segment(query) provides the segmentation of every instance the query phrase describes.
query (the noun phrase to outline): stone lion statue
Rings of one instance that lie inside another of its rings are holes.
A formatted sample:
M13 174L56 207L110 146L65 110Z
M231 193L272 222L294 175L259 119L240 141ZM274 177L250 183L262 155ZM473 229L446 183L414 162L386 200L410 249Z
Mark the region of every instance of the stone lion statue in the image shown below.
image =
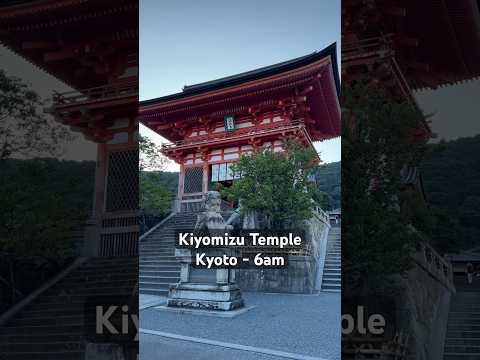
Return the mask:
M224 220L221 213L221 196L219 192L215 191L209 191L206 195L206 199L204 211L197 216L197 221L195 227L195 231L210 230L214 230L221 231L230 230L233 228L231 225L227 225Z

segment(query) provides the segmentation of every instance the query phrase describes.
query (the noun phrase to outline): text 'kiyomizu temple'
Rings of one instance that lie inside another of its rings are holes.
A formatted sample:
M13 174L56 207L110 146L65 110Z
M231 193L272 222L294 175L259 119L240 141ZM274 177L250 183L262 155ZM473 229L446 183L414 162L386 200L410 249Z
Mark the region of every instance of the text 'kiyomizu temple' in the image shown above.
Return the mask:
M340 133L340 109L338 99L338 78L334 44L322 51L281 63L213 81L185 87L180 93L141 102L140 114L142 123L171 142L163 148L163 153L180 165L180 173L178 191L179 211L196 209L209 187L209 182L220 182L226 186L234 177L229 165L258 147L267 147L275 151L282 151L282 140L292 137L307 146L312 146L312 142L338 137Z

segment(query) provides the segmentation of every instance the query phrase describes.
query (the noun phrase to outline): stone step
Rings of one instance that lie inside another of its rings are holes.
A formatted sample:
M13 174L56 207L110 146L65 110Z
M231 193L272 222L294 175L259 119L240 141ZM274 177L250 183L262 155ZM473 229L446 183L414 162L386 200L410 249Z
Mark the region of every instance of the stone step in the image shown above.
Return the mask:
M448 323L453 325L458 323L465 324L476 325L480 324L480 318L478 317L459 317L450 315L448 321Z
M91 298L98 297L98 293L93 292L86 294L76 294L58 295L42 296L37 300L37 304L47 304L50 306L56 306L64 304L76 304L80 303L83 304L87 300ZM110 290L105 294L100 294L110 297L119 297L117 298L128 297L132 295L132 289L122 292L118 289L114 289L117 290L114 292Z
M173 248L172 249L158 250L144 250L140 251L140 256L145 255L161 255L159 256L166 255L174 255L175 251L175 249Z
M336 280L341 281L341 276L333 274L324 274L323 277L324 280Z
M129 286L134 286L137 280L137 276L129 276L127 279L111 280L98 279L98 278L68 281L68 287L73 289L77 289L80 287L83 289L90 289L97 288L102 289L106 286L111 287L119 287L121 288ZM48 290L48 292L55 292L59 291L65 287L66 283L57 284Z
M0 335L7 335L15 333L24 335L31 334L29 335L36 334L44 335L63 334L68 333L72 335L83 335L84 329L84 325L72 325L50 326L51 325L44 326L40 325L36 326L27 325L19 326L12 325L8 325L0 328Z
M324 267L324 272L326 271L341 272L341 266L337 265L326 264L325 262Z
M480 324L475 324L457 323L453 323L453 324L449 322L447 326L447 331L463 331L467 330L480 331Z
M30 334L25 334L21 335L17 334L12 334L0 335L0 344L11 343L38 343L61 342L75 342L83 340L83 334L71 335L73 334L67 333L62 334L58 333L56 334L45 335L41 334L36 334L33 336Z
M471 345L480 346L480 337L474 337L468 338L470 337L452 338L448 338L447 336L446 343L445 341L446 346L462 346L467 345L467 346Z
M138 269L138 264L136 264L134 268L121 268L105 269L100 267L93 269L79 269L69 276L63 279L68 280L72 277L80 277L94 275L99 275L106 276L124 274L128 274L135 275Z
M169 289L171 285L175 285L178 282L140 282L139 285L140 289L144 288L147 289L160 289L164 290L164 289L168 290Z
M20 352L26 349L30 352L54 352L61 352L84 351L84 343L78 342L59 342L37 343L26 342L24 343L20 343L0 344L0 354L3 354L11 352Z
M479 338L480 336L480 331L478 330L469 330L459 329L453 330L455 329L449 329L451 330L447 332L447 338Z
M28 308L21 312L16 319L32 318L55 317L74 316L79 314L83 314L84 310L84 304L78 304L77 306L73 306L69 308L65 307L57 306L53 308L39 308L35 305L30 308Z
M465 353L444 353L444 360L476 360L480 359L480 353L475 354Z
M139 278L140 283L147 283L152 282L152 283L156 282L167 283L177 283L180 279L179 273L178 276L147 276L141 275Z
M146 262L154 261L155 262L159 262L163 263L165 261L173 261L178 262L177 258L174 256L145 256L140 259L141 263Z
M457 318L468 319L472 318L475 319L480 319L480 310L479 312L459 311L451 311L449 314L449 319Z
M175 270L173 271L169 270L165 271L149 271L143 270L145 271L141 271L139 275L141 277L145 276L150 277L166 276L169 277L179 277L180 275L180 271Z
M445 352L448 353L461 353L466 354L464 353L475 354L480 354L480 346L469 346L460 345L456 346L446 346L445 348Z
M341 292L341 288L340 287L336 287L326 286L328 287L323 287L321 288L321 292L332 292L339 293Z
M144 252L145 251L163 251L174 250L175 248L175 243L171 242L171 243L158 242L160 243L153 243L145 244L140 247L140 253Z
M57 303L54 307L49 303L40 303L34 302L27 306L24 311L23 311L18 315L21 316L25 313L33 314L37 313L42 314L42 313L49 314L54 317L56 314L75 313L80 313L84 311L84 303L82 302L61 304L62 303Z
M327 276L333 277L331 276L337 277L341 277L341 269L339 268L334 268L336 269L330 268L328 269L324 269L324 273L323 271L324 277Z
M148 265L141 265L140 268L140 273L143 271L180 271L180 263L178 263L174 265L164 265L160 264Z
M142 294L152 295L163 296L168 296L168 290L160 289L144 288L140 288L139 292Z
M54 327L61 326L68 326L79 325L83 326L84 322L84 315L85 314L81 313L73 316L72 314L64 315L56 314L52 317L44 314L40 314L35 317L26 317L27 315L17 318L12 321L12 326L50 326Z
M179 261L175 259L176 260L171 259L173 260L164 260L160 261L154 260L145 260L141 262L140 266L158 265L159 264L166 266L172 266L179 265L180 263Z
M69 351L53 352L49 351L43 352L35 352L27 351L28 347L22 350L24 351L12 352L6 352L2 353L1 360L33 360L31 359L40 360L84 360L84 351Z
M126 280L126 281L134 279L137 277L137 273L128 272L124 273L105 273L98 273L93 273L89 275L83 275L77 274L69 276L64 279L72 282L93 281L107 281L105 282L120 280Z
M125 284L121 286L111 287L110 284L106 284L105 286L101 287L96 286L94 287L83 286L79 287L71 286L73 285L68 286L68 291L60 293L56 290L47 290L44 297L50 297L61 296L65 297L72 296L80 296L78 295L87 296L91 296L106 295L122 293L125 294L131 293L136 282L136 280L130 284Z

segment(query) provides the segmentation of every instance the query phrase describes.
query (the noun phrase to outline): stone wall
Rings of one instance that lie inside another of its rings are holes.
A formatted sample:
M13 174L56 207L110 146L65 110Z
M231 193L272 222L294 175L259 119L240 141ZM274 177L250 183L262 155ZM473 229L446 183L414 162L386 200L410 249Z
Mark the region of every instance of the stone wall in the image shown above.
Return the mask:
M315 215L311 219L305 222L306 238L306 243L310 245L310 255L306 256L292 255L288 256L288 267L283 269L242 269L236 271L236 281L242 290L247 291L275 292L294 293L314 293L320 287L326 250L327 237L330 226Z
M452 294L452 290L448 288L432 276L420 266L417 264L408 272L408 278L397 278L396 281L401 290L400 294L396 299L396 308L400 310L397 317L398 328L402 328L406 333L410 334L409 347L411 356L416 359L421 360L432 360L443 359L444 340L446 335L449 307Z

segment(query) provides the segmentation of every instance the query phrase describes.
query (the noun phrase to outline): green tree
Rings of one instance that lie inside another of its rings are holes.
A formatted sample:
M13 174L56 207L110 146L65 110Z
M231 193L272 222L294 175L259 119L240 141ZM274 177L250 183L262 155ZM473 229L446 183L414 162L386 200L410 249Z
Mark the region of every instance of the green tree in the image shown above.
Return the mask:
M164 178L161 172L148 172L144 171L140 173L140 209L147 215L158 217L162 217L169 213L172 207L172 202L175 194L169 189L164 182Z
M19 78L7 76L3 70L0 70L0 160L15 156L22 156L27 157L51 155L56 156L62 153L64 143L73 138L71 134L67 128L57 123L46 115L43 110L45 103L33 90Z
M232 166L233 171L242 175L239 179L235 180L232 187L223 189L222 193L230 200L237 201L241 199L242 203L242 209L244 213L251 210L256 210L264 216L268 227L273 228L290 228L299 225L301 221L311 217L313 206L312 199L315 192L314 186L309 179L314 170L316 153L313 149L307 149L302 145L290 140L285 143L286 151L275 153L269 150L260 150L252 154L243 157Z
M152 217L157 219L166 215L171 210L174 194L165 183L165 178L159 170L162 170L168 162L167 158L162 153L160 147L148 138L144 136L140 136L139 140L140 158L139 164L140 170L139 180L140 208L145 216Z
M411 266L410 252L413 248L415 236L410 229L410 218L403 212L399 211L398 195L400 187L400 172L403 167L416 165L421 157L423 146L412 141L413 135L421 120L422 114L410 104L394 102L384 95L381 89L375 89L362 84L351 86L345 86L343 90L343 108L342 161L345 165L342 169L342 212L347 215L342 220L342 257L345 289L357 295L370 293L393 274L404 274Z
M157 145L151 140L147 137L140 135L139 138L139 149L140 153L139 160L139 165L140 171L147 170L161 170L165 167L169 160L163 155L161 151L161 147Z

